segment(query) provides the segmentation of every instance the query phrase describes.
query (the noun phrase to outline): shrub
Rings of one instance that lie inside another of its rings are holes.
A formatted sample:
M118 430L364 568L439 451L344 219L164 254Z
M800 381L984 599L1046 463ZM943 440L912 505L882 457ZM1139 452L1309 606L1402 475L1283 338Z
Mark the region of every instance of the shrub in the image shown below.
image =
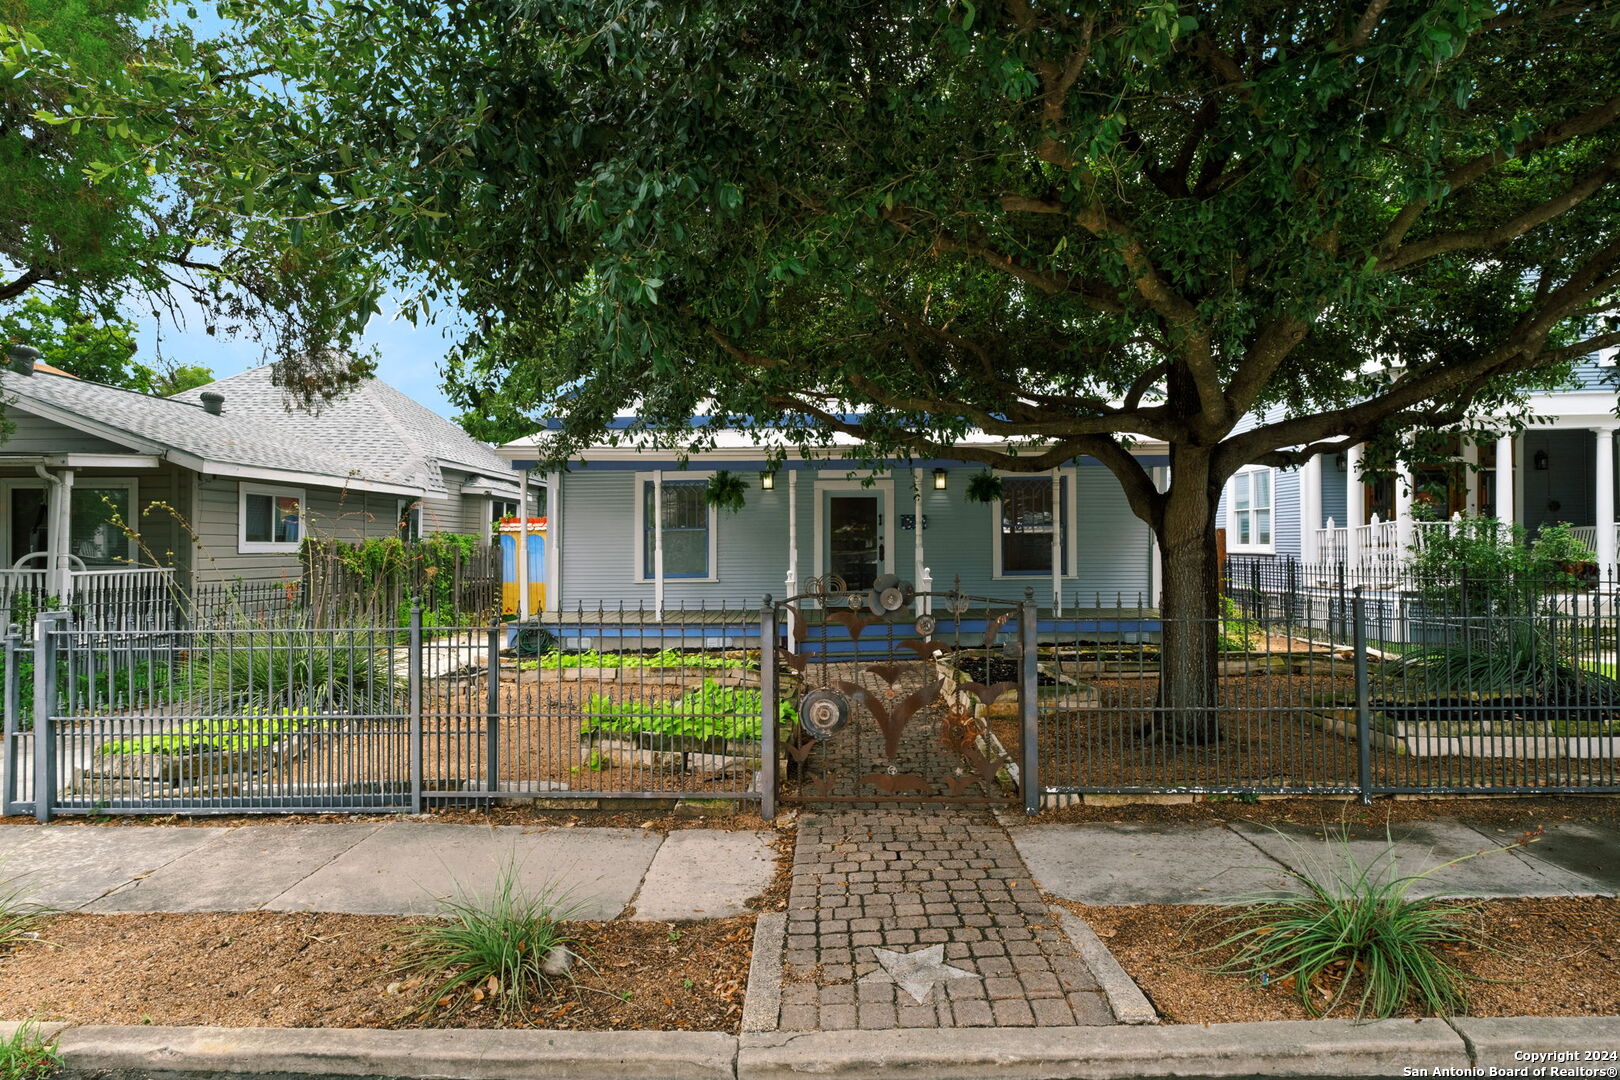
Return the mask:
M1215 968L1262 984L1285 984L1313 1017L1333 1013L1359 986L1355 1015L1388 1018L1415 1002L1428 1012L1448 1016L1466 1008L1468 976L1447 958L1446 951L1459 946L1485 947L1467 923L1472 908L1460 901L1410 897L1411 888L1443 869L1489 851L1461 857L1411 875L1395 876L1395 845L1392 839L1366 867L1359 865L1343 833L1338 866L1325 866L1306 856L1303 870L1283 868L1304 895L1235 898L1246 906L1242 913L1212 917L1216 929L1233 931L1203 952L1235 947L1235 955Z
M1567 523L1542 526L1531 544L1523 528L1486 518L1470 518L1449 523L1445 528L1419 529L1410 552L1411 571L1418 588L1430 604L1451 612L1479 616L1515 611L1533 612L1536 599L1546 592L1577 587L1581 578L1570 570L1595 558L1590 548L1573 536Z
M467 1000L491 999L504 1017L528 1013L536 995L547 990L555 976L547 972L547 962L554 949L568 949L574 942L561 926L578 909L566 904L549 888L537 895L526 894L519 880L517 867L509 861L500 870L493 893L474 897L458 887L455 898L441 902L443 921L413 930L407 935L398 971L427 978L433 988L423 996L417 1016L441 1004L452 1007Z
M1223 594L1220 598L1220 635L1218 647L1221 652L1244 652L1253 648L1260 636L1260 629L1255 622L1244 617L1236 601L1229 596Z

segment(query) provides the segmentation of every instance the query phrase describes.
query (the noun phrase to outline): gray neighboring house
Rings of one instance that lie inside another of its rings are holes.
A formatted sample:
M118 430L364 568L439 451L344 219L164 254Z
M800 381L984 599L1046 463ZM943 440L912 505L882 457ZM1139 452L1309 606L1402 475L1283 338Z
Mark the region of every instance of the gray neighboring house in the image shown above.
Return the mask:
M86 605L155 602L202 584L292 582L299 578L298 546L305 536L356 539L448 531L488 536L494 515L515 511L518 489L510 466L450 422L375 378L315 413L288 410L266 366L169 398L153 397L19 364L0 373L0 399L13 432L0 443L0 607L18 593L73 597Z

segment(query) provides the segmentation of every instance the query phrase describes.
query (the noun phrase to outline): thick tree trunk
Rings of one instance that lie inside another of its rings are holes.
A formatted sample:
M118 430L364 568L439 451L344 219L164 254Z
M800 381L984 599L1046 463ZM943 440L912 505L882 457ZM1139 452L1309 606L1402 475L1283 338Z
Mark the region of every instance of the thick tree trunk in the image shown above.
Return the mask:
M1211 470L1212 454L1204 447L1171 447L1171 486L1164 498L1162 518L1157 530L1163 568L1161 676L1155 717L1143 730L1144 738L1157 742L1198 745L1212 743L1221 736L1216 708L1219 629L1219 591L1215 517L1219 498L1219 483Z

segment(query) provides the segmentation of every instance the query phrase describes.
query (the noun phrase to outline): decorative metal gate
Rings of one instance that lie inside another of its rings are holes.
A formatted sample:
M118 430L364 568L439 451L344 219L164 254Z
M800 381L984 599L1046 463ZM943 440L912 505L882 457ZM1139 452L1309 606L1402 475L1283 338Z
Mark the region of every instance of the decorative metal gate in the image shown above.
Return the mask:
M958 591L922 594L893 574L880 576L869 589L850 589L840 577L812 578L803 593L775 604L767 615L769 637L776 644L763 667L766 699L780 720L785 775L767 769L767 813L776 796L788 803L887 802L1014 803L1035 798L1035 606L970 596Z

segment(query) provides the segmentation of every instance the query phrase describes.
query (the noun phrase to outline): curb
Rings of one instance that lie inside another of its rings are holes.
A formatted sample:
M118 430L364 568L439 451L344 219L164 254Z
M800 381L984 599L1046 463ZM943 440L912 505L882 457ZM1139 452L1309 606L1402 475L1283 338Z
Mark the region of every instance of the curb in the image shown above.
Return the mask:
M66 1068L78 1072L306 1074L324 1076L451 1077L461 1080L673 1080L734 1080L737 1039L721 1033L630 1031L606 1032L526 1031L479 1029L422 1030L221 1028L217 1027L98 1027L72 1028L61 1035L57 1046Z
M1158 1014L1138 985L1127 973L1086 922L1075 913L1054 906L1062 929L1098 983L1116 1020L1125 1025L1154 1024L1158 1022Z
M784 912L767 912L756 916L749 972L745 993L741 1029L744 1034L774 1031L778 1024L781 1002L782 956L787 918Z
M984 1028L748 1034L739 1037L713 1032L574 1032L490 1029L409 1030L37 1025L43 1036L57 1035L57 1046L69 1074L180 1077L192 1074L256 1073L293 1077L412 1077L442 1080L766 1080L903 1077L918 1080L1105 1080L1156 1076L1274 1077L1436 1075L1439 1070L1533 1070L1541 1065L1593 1068L1608 1076L1613 1062L1578 1060L1583 1052L1620 1052L1620 1017L1374 1021L1294 1021L1234 1024L993 1029ZM11 1035L20 1025L0 1022L0 1039Z

